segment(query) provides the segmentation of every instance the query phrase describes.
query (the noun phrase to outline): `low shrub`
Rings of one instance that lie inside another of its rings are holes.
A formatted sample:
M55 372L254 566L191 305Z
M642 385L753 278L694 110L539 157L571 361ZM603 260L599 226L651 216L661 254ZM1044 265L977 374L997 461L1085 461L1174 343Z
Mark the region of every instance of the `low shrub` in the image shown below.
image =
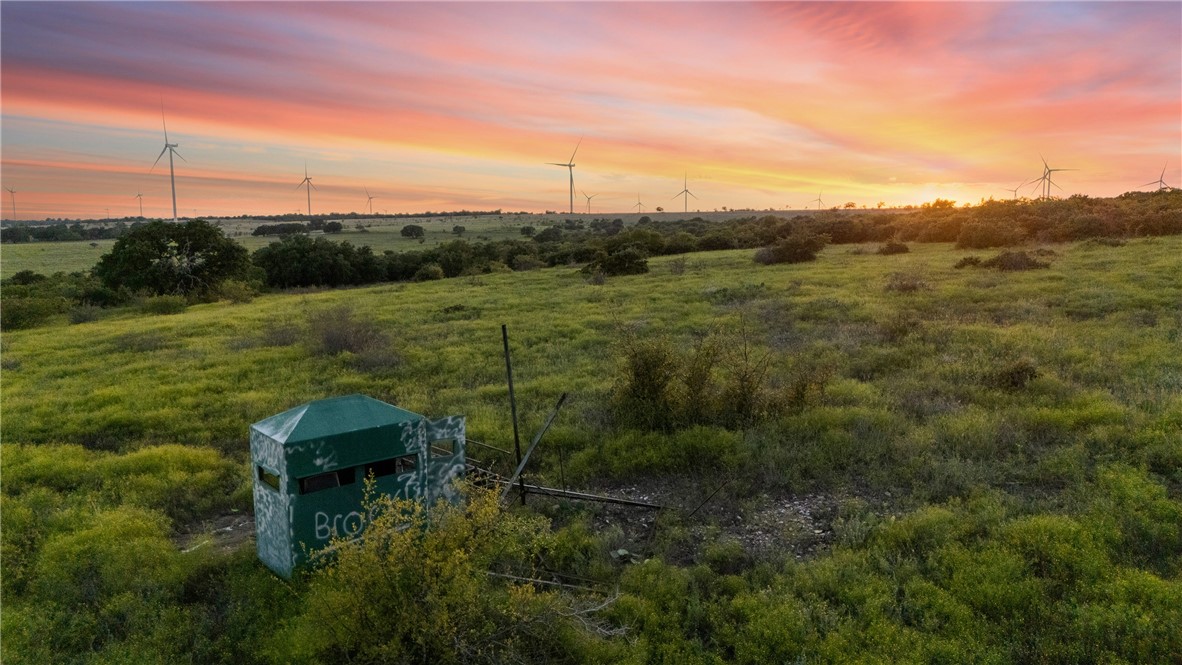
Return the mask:
M975 256L966 256L959 260L953 267L956 269L962 269L968 267L976 267L980 266L982 262L980 258Z
M188 304L184 297L175 295L164 295L162 296L154 296L146 299L141 306L141 310L145 313L159 315L168 315L181 313L187 308Z
M1049 268L1050 264L1033 258L1023 251L1012 252L1006 251L994 257L980 263L980 267L994 268L1000 271L1017 271Z
M364 354L388 345L389 340L376 323L358 319L350 306L342 305L330 309L309 314L308 321L316 352L323 355L335 355L345 352L356 354Z
M238 280L227 280L222 282L218 289L218 298L228 300L236 304L243 304L251 302L257 294L257 290L250 284L246 282Z
M30 328L40 325L56 314L65 312L69 302L61 298L50 298L34 297L32 298L5 298L0 309L0 328L11 330Z
M590 273L599 272L609 276L645 274L649 271L646 252L634 246L628 246L605 256L601 255L584 268L584 272Z
M876 253L880 255L891 255L907 253L910 251L908 246L904 243L892 240L884 244L877 249Z
M414 274L413 280L418 282L440 280L445 277L444 271L440 265L436 263L428 263L421 266Z
M516 254L512 260L512 269L515 271L526 271L538 269L546 266L545 262L532 255L524 254Z
M282 323L280 324L272 324L263 330L262 337L262 343L266 346L279 347L290 346L300 341L301 333L299 328L291 324Z
M1037 367L1031 359L1023 358L1007 364L993 371L989 374L987 383L994 387L1007 390L1021 390L1031 381L1037 378L1039 374Z
M72 308L69 313L69 322L72 324L78 324L96 321L100 316L101 308L93 305L83 305Z
M797 233L784 238L770 246L762 248L755 253L754 260L763 265L769 265L783 263L796 263L812 261L816 259L816 254L829 242L826 236L807 233Z
M910 293L925 289L929 286L926 281L917 275L906 273L892 273L888 278L885 290L903 293Z

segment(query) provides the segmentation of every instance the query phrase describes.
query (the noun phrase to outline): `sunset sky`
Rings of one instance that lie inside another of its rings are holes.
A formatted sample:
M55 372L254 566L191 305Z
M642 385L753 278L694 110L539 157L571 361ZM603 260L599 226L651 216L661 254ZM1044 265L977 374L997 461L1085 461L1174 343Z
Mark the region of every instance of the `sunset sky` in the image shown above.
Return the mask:
M1042 174L1041 154L1056 169L1057 195L1114 196L1158 179L1182 186L1182 2L805 3L398 3L69 3L4 1L0 6L0 96L3 187L14 189L18 219L119 217L138 214L138 192L146 216L171 217L167 156L149 172L164 143L161 100L171 141L179 144L175 183L181 217L305 212L304 167L313 179L313 213L363 211L368 187L376 211L411 212L469 209L564 210L568 208L568 170L545 163L567 161L581 137L574 175L596 213L627 212L640 197L647 209L682 210L682 177L688 177L690 209L814 207L819 193L826 207L851 201L861 206L917 204L939 197L964 202L1011 197L1013 188ZM12 218L11 197L3 191L3 219ZM586 211L586 200L577 193L575 211Z

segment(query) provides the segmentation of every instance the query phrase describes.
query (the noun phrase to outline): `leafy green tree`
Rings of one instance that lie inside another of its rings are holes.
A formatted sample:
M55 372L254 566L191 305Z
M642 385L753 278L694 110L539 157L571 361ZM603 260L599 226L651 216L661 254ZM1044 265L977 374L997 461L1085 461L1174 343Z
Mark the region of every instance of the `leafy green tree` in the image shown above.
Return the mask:
M405 226L400 230L400 234L402 237L413 238L421 238L425 236L425 230L421 225L410 224Z
M250 266L247 250L223 234L221 230L203 220L194 220L180 225L158 221L135 227L118 239L109 253L102 256L93 272L111 289L126 288L133 291L145 291L154 294L198 295L214 291L222 280L245 276Z

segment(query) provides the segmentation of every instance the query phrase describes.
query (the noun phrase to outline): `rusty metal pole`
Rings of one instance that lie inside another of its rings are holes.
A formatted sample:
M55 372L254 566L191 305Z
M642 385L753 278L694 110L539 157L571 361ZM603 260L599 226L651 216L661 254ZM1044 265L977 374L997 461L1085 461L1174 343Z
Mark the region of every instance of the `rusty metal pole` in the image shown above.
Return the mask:
M520 444L513 378L508 336L506 324L502 324L502 332L504 352L507 372L514 440L514 446L517 466L521 464L522 456ZM523 477L520 482L521 500L523 506L526 502L526 490Z

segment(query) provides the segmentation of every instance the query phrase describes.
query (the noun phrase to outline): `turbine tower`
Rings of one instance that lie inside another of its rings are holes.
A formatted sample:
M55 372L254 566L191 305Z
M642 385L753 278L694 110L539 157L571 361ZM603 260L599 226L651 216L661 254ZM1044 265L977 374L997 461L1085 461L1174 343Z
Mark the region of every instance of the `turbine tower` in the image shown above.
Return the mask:
M575 147L575 149L567 163L546 163L549 165L555 165L568 168L570 176L570 213L573 214L573 202L574 192L573 169L575 165L573 161L578 149L581 144L581 137Z
M635 204L634 208L637 208L642 214L644 211L643 205L641 202L639 192L638 195L638 199L637 204Z
M688 190L688 179L687 174L684 174L683 185L683 190L673 197L674 199L682 195L685 201L684 212L688 214L688 197L693 196L696 200L698 197Z
M166 152L169 154L170 179L172 192L173 214L173 219L174 223L178 221L176 197L173 155L180 157L183 161L187 161L175 150L180 145L170 143L168 139L167 130L164 114L163 100L161 103L162 113L162 124L164 128L165 142L164 147L154 163L150 173Z
M137 198L139 202L139 215L142 219L143 215L142 202L142 193L137 193L134 198Z
M296 187L296 189L307 185L307 195L308 215L311 219L310 191L315 188L307 171L306 161L305 163L305 178Z
M1158 185L1158 189L1155 191L1171 191L1173 188L1167 185L1164 180L1164 174L1168 166L1168 161L1162 171L1158 181L1156 181L1144 184L1142 187L1153 185ZM14 217L15 215L15 205L14 207Z
M12 203L12 211L13 215L12 220L15 221L17 216L15 202L15 195L16 191L11 187L4 188L9 192L11 197Z
M590 200L599 194L587 195L585 191L579 190L582 194L587 200L587 213L590 214L591 210Z
M368 193L368 189L365 187L365 191L367 198L367 205L370 213L372 216L373 212L372 201L376 198Z

